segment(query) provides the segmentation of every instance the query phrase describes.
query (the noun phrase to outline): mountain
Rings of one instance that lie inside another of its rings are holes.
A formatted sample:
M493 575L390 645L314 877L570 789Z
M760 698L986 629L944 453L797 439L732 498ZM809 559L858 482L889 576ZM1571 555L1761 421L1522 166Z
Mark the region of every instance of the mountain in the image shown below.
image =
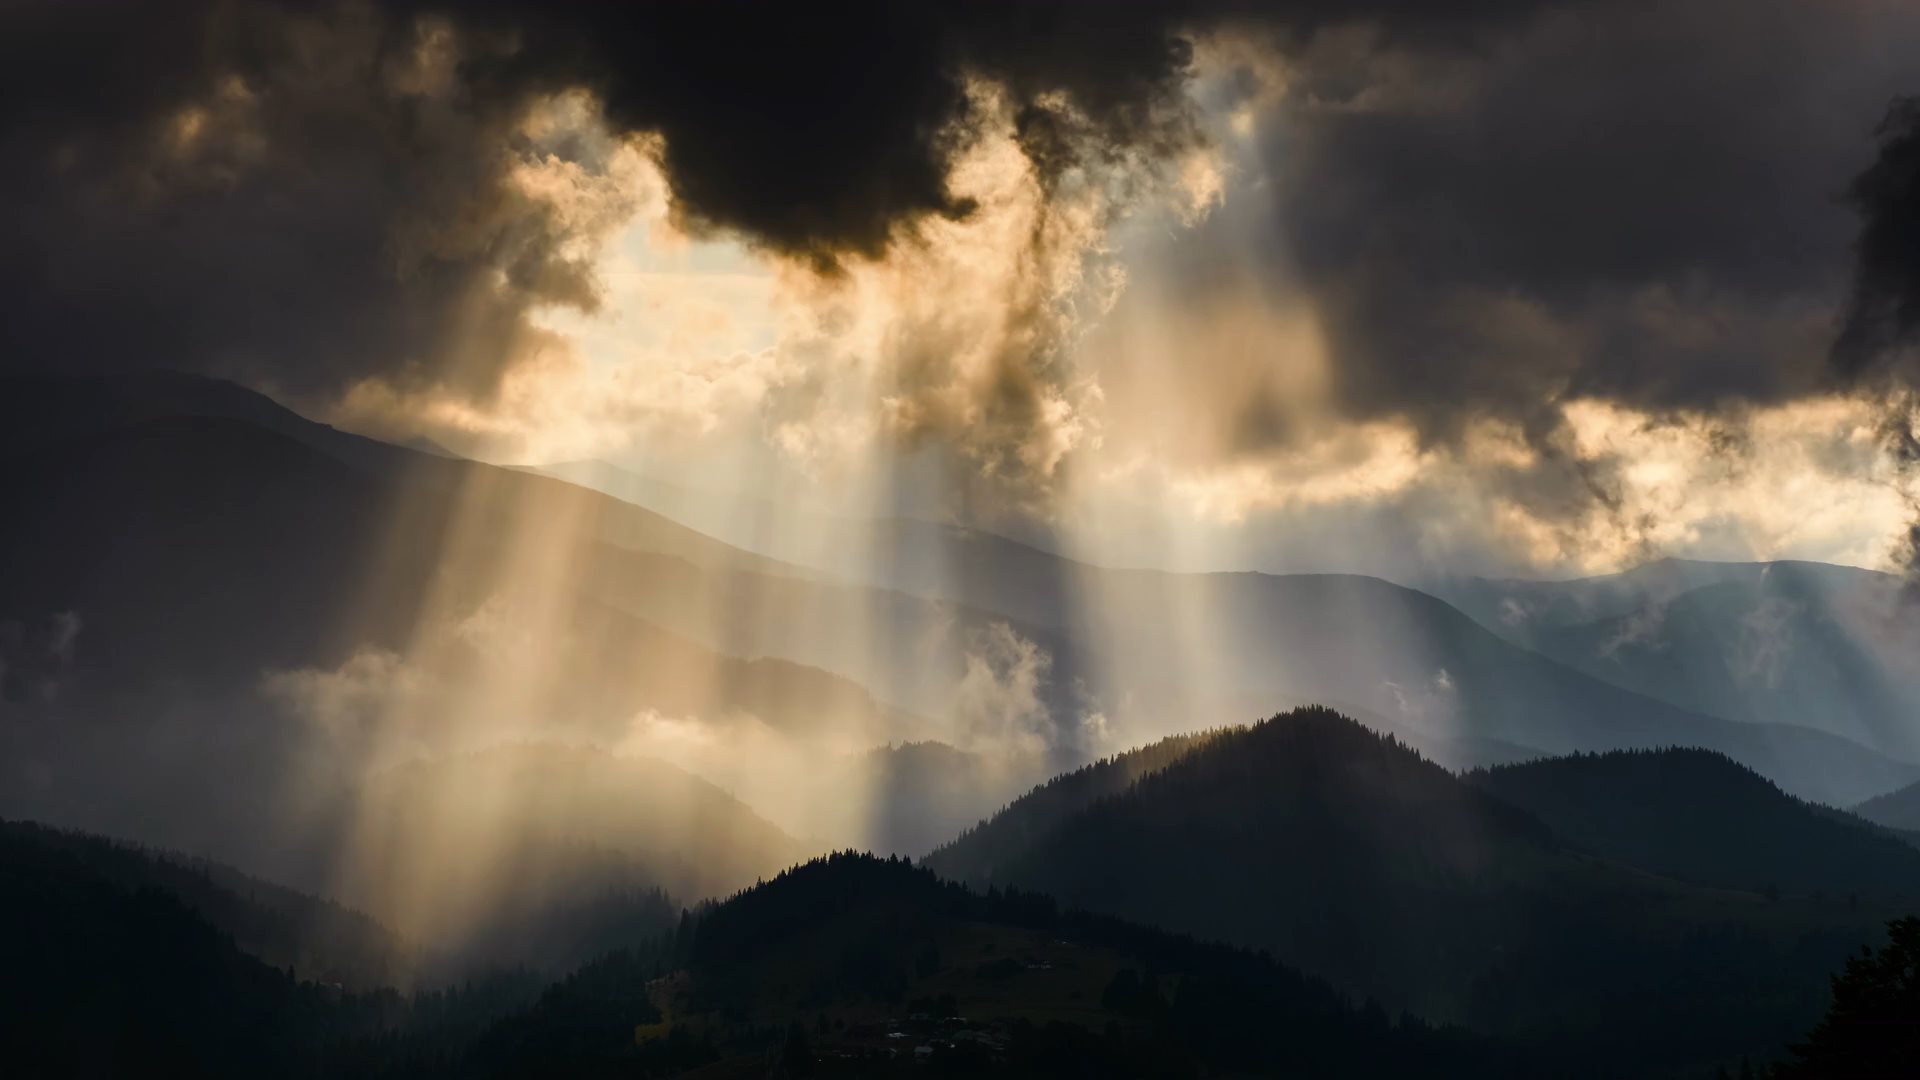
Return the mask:
M759 633L825 621L868 628L870 642L926 641L941 618L896 593L918 594L949 604L967 639L997 615L1048 658L1052 679L1047 704L1057 720L1097 710L1122 740L1144 741L1165 732L1165 716L1259 714L1279 703L1330 702L1460 768L1570 752L1686 745L1722 751L1802 797L1846 805L1920 778L1904 740L1884 737L1888 725L1910 729L1904 714L1881 707L1874 724L1841 723L1827 703L1872 698L1861 664L1776 662L1766 652L1779 600L1764 598L1720 618L1724 628L1681 650L1691 667L1719 666L1713 690L1691 673L1678 681L1700 692L1678 693L1673 679L1628 677L1569 635L1605 619L1601 641L1617 639L1649 610L1706 586L1745 587L1764 578L1758 568L1667 560L1624 575L1578 582L1515 582L1465 578L1423 583L1424 592L1354 575L1182 574L1096 567L983 531L908 519L841 520L756 500L718 508L685 489L594 462L551 467L558 473L668 512L695 512L734 543L853 582L895 591L883 602L842 584L837 599L810 582L744 586L794 618L769 620ZM953 666L905 665L919 681L903 682L893 659L874 664L871 645L829 654L838 642L827 636L808 642L760 641L774 652L848 674L884 697L934 712L953 684ZM1885 576L1801 563L1805 575L1865 587ZM824 602L821 616L804 615L807 605ZM1882 706L1905 699L1880 693ZM1804 690L1777 692L1798 679Z
M1005 809L933 851L923 862L947 877L963 881L992 882L995 854L1022 851L1070 818L1100 802L1126 794L1139 780L1163 770L1222 732L1209 732L1171 736L1135 750L1112 756L1052 778L1034 788Z
M1705 563L1664 560L1626 573L1572 582L1510 582L1464 579L1438 583L1434 591L1511 640L1606 681L1689 709L1731 719L1804 725L1837 734L1902 760L1920 760L1920 609L1900 578L1869 571L1807 562Z
M846 819L831 834L864 838L859 848L884 855L918 856L984 818L1033 782L1033 762L973 753L933 740L880 746L847 758L838 769L825 772L813 797L822 805L834 805Z
M11 831L0 843L0 914L14 930L0 940L0 962L8 973L0 982L0 1046L4 1046L9 1070L25 1075L109 1076L151 1071L181 1075L241 1075L313 1073L298 1063L315 1049L308 1034L320 1027L326 1006L315 989L295 984L287 975L243 953L188 907L162 892L121 889L67 852L24 842Z
M1920 851L1858 819L1793 799L1767 780L1721 755L1699 750L1670 749L1570 756L1479 770L1465 776L1467 782L1531 813L1571 844L1596 855L1702 885L1755 892L1821 892L1894 894L1909 904L1920 903Z
M1618 573L1566 580L1548 580L1439 575L1415 582L1416 587L1444 599L1472 617L1524 645L1532 644L1532 635L1541 629L1574 626L1625 616L1672 599L1701 586L1748 580L1757 574L1760 564L1737 563L1663 558Z
M1157 734L1152 716L1258 712L1278 701L1332 701L1457 767L1504 762L1555 753L1680 744L1705 746L1726 753L1806 797L1842 803L1920 777L1920 769L1796 723L1738 724L1621 688L1513 645L1433 597L1375 579L1347 575L1181 574L1107 570L1080 564L1010 541L922 523L908 529L876 521L878 561L867 580L903 581L889 569L909 530L929 564L947 562L950 573L906 575L905 580L940 600L932 607L903 594L794 579L734 575L729 585L694 596L745 595L772 618L733 628L735 652L763 649L850 674L886 697L932 712L952 693L958 662L900 662L901 643L937 640L942 626L959 626L948 639L964 643L1000 618L1050 660L1049 708L1056 718L1072 716L1094 698L1115 728L1140 738ZM647 616L706 637L725 612L664 611L665 589L636 587L627 593ZM786 628L826 625L863 627L864 636L792 635ZM820 565L849 576L859 568L827 560ZM637 559L631 581L645 577Z
M1136 708L1156 705L1170 715L1259 714L1272 702L1319 698L1388 718L1399 728L1418 735L1513 744L1553 753L1689 744L1716 750L1772 778L1796 796L1847 805L1850 793L1878 793L1901 785L1916 767L1884 757L1844 738L1797 725L1745 723L1708 716L1615 686L1502 640L1441 600L1376 579L1343 575L1216 574L1184 576L1142 572L1112 572L1105 588L1090 591L1087 605L1097 626L1130 628L1098 637L1099 651L1072 655L1065 665L1094 687L1123 674Z
M1036 625L1055 625L1073 610L1075 582L1087 568L1050 550L981 529L909 516L848 517L828 514L797 503L691 487L598 461L571 461L532 467L532 471L583 485L688 524L726 542L786 563L816 569L836 580L863 583L891 591L987 606L1005 618Z
M729 1053L768 1044L824 1063L884 1059L890 1049L928 1046L935 1064L979 1068L995 1058L1011 1075L1160 1076L1205 1074L1342 1076L1502 1074L1511 1070L1509 1055L1495 1047L1406 1018L1392 1022L1375 1006L1358 1011L1326 986L1262 957L1059 909L1038 896L972 893L901 861L846 854L811 862L688 919L672 944L672 973L654 1000L664 1014L657 1030L703 1031ZM751 1016L762 1030L742 1032L729 1016Z
M0 1051L9 1075L79 1077L143 1075L219 1077L381 1075L442 1075L413 1065L442 1059L499 1019L525 1008L536 989L523 975L506 973L467 979L462 988L403 995L389 988L330 985L328 973L367 973L356 965L369 934L365 920L251 878L248 895L230 892L214 880L235 880L231 871L152 855L106 840L10 822L0 829L0 916L12 930L0 939ZM333 959L321 958L321 977L253 955L255 947L276 958L289 942L304 955L316 944ZM317 912L324 918L318 927L300 921Z
M1424 996L1390 1003L1441 1014L1431 989L1446 967L1463 963L1428 920L1447 881L1507 873L1512 866L1556 856L1552 835L1532 817L1461 784L1417 755L1328 710L1300 709L1246 729L1229 729L1189 743L1165 742L1052 782L924 861L935 872L979 887L1012 886L1044 892L1065 902L1160 926L1262 946L1359 992L1379 995L1396 987L1421 987ZM1317 883L1310 892L1285 886L1298 879Z
M668 898L725 895L776 872L807 853L799 844L719 788L670 764L586 747L526 744L413 763L374 774L355 792L334 861L340 894L409 934L476 960L563 972L614 947L635 945L670 926L679 909Z
M248 391L185 377L8 380L1 398L0 503L29 528L0 528L0 651L10 723L0 736L0 810L201 850L245 839L225 824L290 813L288 792L338 791L365 769L413 752L456 753L515 738L575 738L665 757L734 789L792 833L835 843L893 846L874 821L964 821L999 803L1006 786L933 798L925 784L878 784L893 802L848 824L792 796L877 745L936 740L981 758L1024 757L1010 775L1029 780L1218 715L1259 715L1281 702L1332 701L1457 768L1579 750L1691 744L1721 751L1801 796L1845 806L1920 779L1920 768L1797 724L1751 724L1704 715L1616 687L1505 641L1436 598L1375 579L1341 575L1177 574L1099 569L982 532L878 522L870 543L836 545L832 574L729 546L634 505L555 479L393 447L309 422ZM285 878L271 842L212 852ZM191 783L212 762L222 784ZM753 744L730 759L716 746Z
M772 580L772 564L585 489L467 462L433 458L308 425L315 439L371 446L388 464L364 468L249 420L169 413L173 402L96 389L118 382L51 381L64 389L33 422L7 429L0 457L0 501L14 525L0 529L0 709L11 718L0 736L0 810L202 851L260 828L262 843L216 852L243 864L275 870L271 818L302 798L350 783L365 761L537 735L624 740L638 718L661 717L698 726L744 715L799 742L831 736L841 751L915 733L913 722L844 678L774 656L732 656L634 616L602 596L619 593L620 537L698 576L707 566L750 567ZM0 393L0 411L30 417L34 380ZM287 413L275 428L307 424ZM211 766L220 784L198 782Z
M1853 809L1862 818L1892 829L1910 831L1920 830L1920 782L1863 802Z
M1317 1076L1526 1075L1521 1054L1477 1038L1349 1004L1324 985L1255 955L1059 910L1038 896L975 895L901 862L845 854L796 867L723 903L707 904L646 944L601 955L535 993L520 976L504 976L411 995L324 986L258 960L170 892L113 881L72 837L12 827L0 833L0 916L33 930L0 939L0 1041L10 1074L85 1077L118 1075L468 1077L676 1075L713 1063L724 1074L858 1075L923 1068L1020 1076L1163 1076L1226 1072Z
M1451 775L1403 746L1325 709L1302 709L1247 728L1218 732L1192 748L1155 747L1124 788L1112 764L1048 785L926 859L926 867L975 887L1032 890L1121 918L1267 950L1344 988L1423 1015L1620 1060L1696 1067L1768 1050L1780 1031L1797 1029L1819 1013L1826 972L1872 934L1882 903L1827 897L1770 901L1758 895L1706 890L1588 855L1531 814Z
M236 946L278 968L293 968L320 982L364 989L409 983L428 957L369 917L352 909L255 877L219 863L168 852L155 851L93 835L51 828L31 822L0 821L0 844L8 854L0 862L18 858L55 866L131 893L163 893L232 939Z

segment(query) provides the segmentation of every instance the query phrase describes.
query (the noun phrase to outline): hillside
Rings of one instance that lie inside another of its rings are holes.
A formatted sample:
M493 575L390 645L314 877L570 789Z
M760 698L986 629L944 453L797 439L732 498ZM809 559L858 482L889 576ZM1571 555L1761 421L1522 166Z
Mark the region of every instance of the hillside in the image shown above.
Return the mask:
M1508 582L1463 579L1441 582L1434 589L1500 635L1606 681L1689 709L1730 719L1809 726L1850 739L1902 760L1920 760L1920 734L1911 721L1920 706L1920 633L1897 577L1858 569L1803 562L1701 563L1666 560L1621 574L1569 582Z
M467 983L464 990L415 994L339 991L260 962L168 892L109 881L67 836L12 827L0 836L0 915L36 930L0 940L0 1045L22 1075L110 1075L482 1077L673 1075L720 1059L763 1074L770 1054L791 1070L841 1076L917 1068L912 1046L927 1045L941 1071L1158 1077L1227 1071L1314 1076L1522 1076L1514 1051L1345 1002L1324 985L1253 955L1059 910L1039 897L975 895L903 863L850 854L814 861L683 919L677 931L595 958L535 995L516 977Z
M994 869L991 859L994 853L1022 850L1065 821L1101 800L1121 795L1141 780L1186 756L1217 733L1210 732L1173 736L1108 758L1055 777L1029 791L1010 806L933 850L922 862L952 880L991 881Z
M1309 1076L1498 1075L1511 1068L1507 1052L1406 1018L1394 1024L1375 1007L1358 1011L1323 984L1254 955L1060 910L1037 896L974 894L902 862L848 854L810 862L695 916L680 929L671 952L674 975L659 998L665 1028L692 1029L734 1053L753 1042L793 1045L792 1024L802 1028L804 1052L837 1071L901 1045L889 1032L901 1031L958 1069L995 1060L1014 1075L1162 1076L1224 1073ZM751 1016L758 1033L725 1019Z
M275 950L286 943L280 919L299 914L287 890L255 881L266 901L228 893L188 867L145 855L117 842L11 823L0 829L0 918L23 931L0 935L0 1045L9 1075L81 1077L144 1075L222 1077L445 1076L440 1062L498 1020L525 1008L539 986L520 973L466 977L461 987L404 994L383 987L344 987L328 981L325 959L319 972L263 961L251 949Z
M1759 564L1718 562L1665 558L1618 573L1563 580L1548 580L1441 575L1415 582L1416 587L1444 599L1478 621L1524 645L1532 645L1532 635L1541 629L1575 626L1623 616L1671 600L1695 588L1714 584L1752 580L1758 574Z
M1428 922L1434 907L1422 894L1442 891L1454 879L1494 881L1555 858L1555 841L1544 827L1523 813L1465 787L1417 755L1332 712L1308 707L1244 729L1219 732L1195 749L1167 743L1042 788L925 861L932 870L978 886L1014 886L1045 892L1067 903L1167 927L1275 949L1275 953L1359 992L1379 994L1396 986L1431 988L1447 966L1462 963ZM1437 997L1394 1002L1436 1012ZM1314 880L1310 894L1286 887L1289 880Z
M1854 812L1863 818L1892 829L1911 831L1920 830L1920 782L1863 802L1854 808Z
M883 855L918 856L976 823L1032 782L1036 765L1025 760L971 753L934 740L884 746L850 756L834 769L823 771L813 795L822 806L835 806L843 820L832 836L861 838L857 848Z
M1849 792L1878 792L1901 786L1917 766L1886 758L1840 736L1793 724L1761 724L1707 716L1620 688L1503 640L1437 598L1374 579L1347 575L1167 575L1128 572L1091 608L1101 624L1152 629L1108 637L1098 655L1076 656L1072 669L1128 674L1139 702L1157 702L1171 715L1256 715L1276 701L1335 700L1383 716L1414 734L1517 744L1553 754L1680 744L1719 750L1804 798L1847 805Z
M1700 750L1671 749L1570 756L1478 770L1463 777L1467 782L1533 814L1568 843L1602 857L1637 866L1674 879L1751 892L1821 892L1894 894L1910 904L1920 903L1920 852L1868 825L1790 797L1762 777L1720 755Z
M894 663L899 641L925 641L943 617L976 630L997 614L1050 657L1056 714L1075 709L1072 686L1083 686L1124 739L1143 742L1165 733L1164 717L1254 714L1281 702L1332 702L1460 768L1549 754L1688 744L1719 750L1805 798L1842 804L1920 779L1920 767L1868 748L1894 746L1869 727L1841 726L1814 690L1793 697L1756 688L1734 695L1709 689L1706 675L1685 695L1658 679L1622 680L1577 649L1537 650L1599 617L1630 617L1655 598L1665 603L1699 585L1760 578L1742 567L1667 561L1612 579L1560 583L1452 579L1431 586L1466 609L1378 579L1351 575L1185 574L1099 568L976 530L916 521L825 521L803 515L804 528L769 510L761 532L728 534L747 547L883 589L876 593L795 580L729 586L784 617L755 624L755 647L848 673L886 698L931 711L952 685L955 659ZM1704 641L1688 655L1716 658L1724 683L1761 644L1750 629L1714 644ZM864 627L866 644L847 649L832 635L780 641L781 627L826 624ZM684 504L657 485L612 483L606 488L666 509ZM888 589L917 593L949 606L931 611ZM604 470L569 469L564 474L605 483ZM1874 576L1822 567L1838 580Z
M1768 1032L1804 1026L1819 1010L1825 975L1845 952L1874 936L1874 905L1855 912L1840 898L1772 905L1758 896L1708 892L1583 855L1532 815L1458 779L1409 750L1327 710L1303 709L1215 737L1117 793L1098 794L1062 819L1058 797L1031 796L925 861L930 868L978 887L1017 887L1123 918L1263 949L1341 986L1426 1015L1646 1060L1714 1062L1765 1048ZM1648 992L1652 972L1672 991Z
M1844 805L1920 779L1908 718L1920 700L1920 668L1888 675L1861 651L1873 641L1871 593L1885 575L1807 564L1726 564L1664 560L1618 575L1562 583L1441 577L1415 590L1355 575L1186 574L1100 568L983 531L908 519L842 520L757 504L745 514L704 509L699 519L745 547L852 581L944 600L964 625L979 626L982 612L1005 618L1050 655L1056 688L1085 686L1124 741L1143 742L1166 733L1165 716L1256 715L1281 702L1331 702L1461 768L1543 755L1694 744L1726 754L1803 798ZM829 657L829 637L771 647L770 651L805 650L807 662L852 674L883 697L928 708L920 693L947 689L950 681L907 681L897 664L871 662L872 646ZM824 614L837 624L864 626L883 650L923 639L932 620L908 601L849 603L844 597ZM667 512L705 503L685 490L595 463L572 463L555 472ZM1707 628L1681 641L1652 638L1625 649L1676 604L1675 635L1694 590L1739 592L1748 599L1714 613ZM817 595L780 600L799 626L822 621L803 614ZM812 590L799 583L788 589L749 589L756 597ZM1053 700L1057 713L1076 707L1069 693ZM904 669L918 678L929 670L918 662Z
M648 544L693 578L718 565L771 566L634 508L562 483L372 444L386 465L368 469L245 419L164 414L171 401L114 397L79 379L81 403L50 400L40 423L8 431L0 461L0 505L32 528L0 527L0 621L6 628L0 745L0 811L205 853L316 887L300 857L302 821L368 770L414 754L454 753L515 737L620 742L640 717L661 716L694 728L747 716L793 742L839 753L903 735L913 722L845 678L771 655L733 656L633 615L619 601L618 577L597 569L623 555L604 535ZM4 413L30 413L34 399L2 396ZM275 426L330 431L286 414Z
M1845 805L1920 780L1920 769L1807 727L1714 718L1616 687L1509 643L1435 598L1375 579L1340 575L1178 574L1100 569L973 530L873 522L874 535L834 546L833 580L714 540L657 514L555 479L389 446L312 423L234 386L172 375L135 379L10 379L0 417L18 422L0 440L0 501L36 529L0 529L0 615L51 646L76 625L55 674L11 663L12 701L33 702L58 685L62 713L232 715L216 743L258 714L258 684L275 671L341 672L370 654L432 660L434 677L465 685L512 679L515 695L410 704L460 719L427 726L455 730L511 703L523 724L619 725L643 710L705 721L742 711L801 739L828 738L840 752L900 740L966 741L960 688L1006 634L1042 664L1028 725L1057 768L1168 733L1167 718L1257 714L1277 702L1337 701L1463 766L1513 759L1515 746L1551 753L1684 744L1718 749L1800 796ZM116 831L133 820L36 801L11 809ZM59 773L63 748L28 743L15 757ZM1099 716L1110 742L1087 746L1075 732L1083 717ZM255 732L245 749L273 756L292 750ZM285 765L269 759L233 775L272 777ZM116 750L109 739L83 756L100 763Z
M65 867L63 872L91 877L128 893L153 892L165 894L233 940L237 947L277 968L291 968L316 981L359 989L408 984L432 959L359 911L254 877L219 863L143 848L84 833L53 829L30 822L0 821L0 841L11 859L32 859L37 865Z
M374 774L356 793L333 860L340 894L409 934L430 940L478 961L527 965L551 972L563 972L610 949L638 944L669 926L679 910L670 898L725 895L772 874L807 853L798 843L719 788L667 763L584 747L525 744L415 763Z

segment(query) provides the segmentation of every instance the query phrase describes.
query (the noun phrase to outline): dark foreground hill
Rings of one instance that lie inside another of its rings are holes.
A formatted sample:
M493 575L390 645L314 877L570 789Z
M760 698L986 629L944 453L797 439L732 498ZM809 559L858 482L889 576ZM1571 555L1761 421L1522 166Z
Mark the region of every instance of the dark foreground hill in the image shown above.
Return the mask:
M212 890L164 872L142 882L123 858L98 849L98 842L13 826L0 833L0 922L9 928L0 941L0 1072L23 1077L193 1076L198 1077L320 1077L368 1074L403 1035L424 1056L444 1054L529 998L525 978L505 976L467 984L462 990L405 996L390 990L346 991L267 963L243 950L187 898L211 899ZM244 901L231 898L218 905L227 917Z
M1754 772L1708 750L1671 749L1573 756L1498 767L1467 774L1466 781L1536 815L1567 842L1599 856L1702 885L1768 894L1782 892L1892 895L1920 907L1920 852L1865 820L1794 799Z
M1043 897L974 894L903 862L849 854L816 861L684 918L679 929L643 948L610 953L533 995L523 978L501 977L431 994L339 990L260 961L170 890L113 880L74 838L15 828L0 834L0 919L33 930L0 939L0 1055L10 1076L337 1076L442 1077L667 1076L711 1063L751 1075L909 1075L932 1064L942 1075L1157 1077L1235 1074L1325 1076L1520 1076L1512 1055L1484 1041L1351 1005L1325 985L1255 955L1059 910Z
M128 892L153 892L166 894L229 937L240 948L278 968L291 968L321 982L359 988L408 984L430 958L373 919L353 909L263 880L219 863L126 844L95 835L51 828L32 822L0 821L0 849L10 867L30 858L40 867L63 867L76 876L86 876Z
M1882 909L1856 911L1842 898L1769 900L1757 894L1707 890L1589 855L1533 815L1430 764L1410 750L1325 709L1302 709L1245 729L1222 732L1115 794L1086 783L1090 798L1063 817L1059 797L1043 788L925 861L935 871L981 887L1016 887L1126 919L1272 951L1276 957L1397 1007L1522 1039L1540 1039L1619 1066L1692 1068L1774 1048L1782 1031L1803 1030L1823 1006L1826 975L1852 947L1873 939Z
M502 1025L490 1038L488 1059L508 1075L536 1075L564 1047L569 1075L608 1075L677 1046L686 1056L706 1051L743 1069L737 1075L892 1075L930 1066L942 1073L1045 1077L1169 1077L1205 1075L1438 1076L1519 1074L1513 1055L1486 1042L1351 1005L1324 984L1257 956L1091 916L1063 913L1043 897L973 893L902 861L847 854L814 861L689 917L657 963L666 974L624 1012L605 1008L616 986L631 989L647 965L636 957L619 957L550 992L533 1014ZM631 1014L649 1013L636 1048Z
M259 960L181 897L206 887L163 874L156 885L118 879L85 845L106 843L26 827L0 831L0 919L33 931L0 937L0 1055L10 1075L490 1077L982 1075L1024 1077L1710 1075L1714 1058L1675 1068L1632 1037L1631 1012L1613 1012L1612 1047L1550 1037L1487 1039L1353 1002L1325 984L1264 956L1062 908L1036 894L972 891L902 861L847 854L817 860L682 918L678 928L639 946L607 954L541 990L524 975L502 974L439 992L344 991ZM1756 1049L1774 1052L1805 1028L1781 1026ZM1649 989L1674 972L1656 966L1641 971Z

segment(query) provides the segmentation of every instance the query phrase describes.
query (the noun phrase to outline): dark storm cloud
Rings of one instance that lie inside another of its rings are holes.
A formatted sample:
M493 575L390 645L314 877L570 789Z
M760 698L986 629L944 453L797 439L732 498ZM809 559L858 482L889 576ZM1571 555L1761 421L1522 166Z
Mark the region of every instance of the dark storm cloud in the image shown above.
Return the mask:
M0 47L0 95L10 102L0 133L9 168L0 185L0 241L9 253L0 274L5 364L25 366L175 365L267 382L293 395L330 392L363 375L444 379L477 393L537 335L523 315L533 301L591 303L588 269L564 255L550 210L514 192L507 178L517 157L511 116L428 90L420 36L369 9L185 4L54 4L9 7Z
M1500 30L1478 49L1449 56L1369 53L1359 92L1318 98L1311 80L1343 74L1355 78L1350 60L1310 68L1307 91L1290 102L1283 140L1274 150L1286 200L1283 221L1306 280L1329 301L1344 393L1356 410L1406 410L1438 424L1479 408L1521 417L1558 397L1593 395L1652 410L1775 401L1816 390L1851 224L1837 198L1869 147L1872 118L1912 76L1913 19L1890 7L1782 2L1575 6Z
M1879 130L1881 141L1878 157L1853 182L1847 194L1862 220L1857 242L1853 291L1844 326L1832 352L1837 367L1847 377L1859 377L1878 367L1904 359L1911 364L1915 337L1920 334L1920 99L1902 98L1891 105Z
M1894 544L1893 560L1920 591L1920 493L1914 490L1914 478L1920 475L1920 397L1912 388L1916 381L1916 345L1920 343L1920 99L1901 98L1891 105L1878 131L1881 141L1877 157L1852 183L1847 194L1862 223L1856 240L1853 288L1842 329L1832 348L1832 359L1838 374L1884 396L1879 432L1900 476L1913 518Z
M1428 445L1461 451L1458 441L1484 419L1514 423L1534 454L1527 467L1479 467L1473 482L1568 534L1568 551L1598 518L1629 539L1655 536L1658 524L1630 507L1618 451L1590 460L1578 452L1563 404L1592 397L1710 434L1715 467L1737 475L1751 451L1736 437L1748 409L1849 388L1825 360L1844 310L1856 224L1848 187L1875 153L1875 127L1892 98L1920 90L1920 8L1898 3L1807 4L1789 0L1647 0L1625 4L1563 0L1483 20L1445 37L1347 25L1280 39L1279 75L1251 70L1215 80L1228 110L1240 99L1266 103L1241 162L1254 175L1174 258L1170 274L1197 303L1255 263L1278 305L1305 294L1327 339L1329 408L1341 419L1405 418ZM1314 435L1314 425L1242 424L1236 452L1253 461ZM1862 285L1872 331L1897 322L1898 303ZM1286 415L1286 409L1247 405L1246 416ZM1887 251L1920 250L1892 239Z
M1059 0L1007 3L937 0L922 3L613 5L584 0L568 4L493 4L491 18L524 34L525 48L497 73L513 87L529 76L554 86L584 80L604 97L616 121L631 129L663 132L676 195L695 216L791 250L877 252L898 222L924 213L962 213L945 192L950 126L967 121L964 80L977 75L1005 86L1020 107L1028 148L1044 175L1070 169L1082 155L1144 144L1178 150L1188 132L1175 122L1191 60L1190 34L1241 23L1304 33L1328 22L1383 17L1409 38L1442 40L1499 13L1533 7L1531 0L1492 0L1454 5L1443 16L1416 0L1280 0L1264 3L1194 0L1107 4ZM1058 138L1066 119L1048 101L1060 94L1076 112L1081 138ZM449 9L477 19L474 4Z
M618 127L662 134L675 206L690 223L734 230L765 246L827 264L846 254L878 255L900 224L927 215L961 216L969 208L946 191L947 165L969 108L964 78L977 74L1004 83L1037 117L1048 112L1035 99L1061 93L1090 118L1097 141L1118 145L1156 136L1177 99L1190 57L1187 44L1172 33L1164 6L1102 8L1073 4L1009 5L863 3L825 8L802 4L613 4L587 3L449 5L461 21L514 33L520 46L496 63L475 65L472 74L480 91L510 97L580 85L593 89ZM1044 160L1058 169L1068 167L1078 144Z
M1920 17L1903 4L1725 0L1186 3L669 4L440 2L320 5L205 1L173 4L15 3L0 18L0 152L4 152L0 343L8 365L164 364L215 371L317 398L374 374L399 387L433 381L483 399L508 367L546 343L527 312L547 303L592 307L596 286L578 234L511 182L515 167L550 154L597 171L607 148L567 139L538 144L519 126L531 102L576 87L596 96L613 131L658 134L673 210L686 227L722 232L824 269L880 253L925 218L968 214L945 184L952 157L974 121L967 79L997 82L1013 99L1019 140L1047 183L1092 160L1171 157L1199 139L1186 97L1195 40L1216 32L1263 39L1286 59L1288 90L1260 138L1267 183L1237 197L1188 248L1201 289L1218 241L1257 246L1315 299L1334 351L1336 404L1350 416L1410 415L1434 438L1471 416L1504 415L1544 439L1559 399L1590 394L1653 410L1782 400L1823 387L1822 352L1846 273L1847 183L1871 155L1873 122L1910 79ZM1876 270L1859 289L1852 338L1870 339L1907 318ZM1248 437L1285 440L1288 424L1251 424Z
M374 373L400 386L435 381L483 398L506 367L543 343L525 316L535 304L593 305L594 280L552 212L509 182L515 164L549 152L594 168L591 147L531 145L516 125L531 100L575 87L593 91L615 130L660 134L674 210L689 227L719 229L828 270L845 258L875 255L918 219L968 212L945 188L950 157L970 118L966 79L977 75L1004 85L1017 107L1023 144L1049 179L1091 156L1172 152L1195 139L1182 93L1191 55L1184 29L1244 18L1310 30L1328 16L1383 14L1412 37L1444 36L1517 5L1491 2L1435 20L1423 4L1081 4L867 3L820 8L796 4L245 3L197 0L170 4L33 2L8 5L0 38L0 150L11 164L1 186L5 364L35 366L172 365L231 374L296 395L324 395Z

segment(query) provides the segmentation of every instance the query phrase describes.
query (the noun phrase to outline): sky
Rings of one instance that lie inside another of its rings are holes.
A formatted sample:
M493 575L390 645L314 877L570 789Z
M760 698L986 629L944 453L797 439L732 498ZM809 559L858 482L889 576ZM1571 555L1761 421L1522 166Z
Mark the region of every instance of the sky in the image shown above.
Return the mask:
M1109 565L1365 571L1405 580L1452 571L1551 577L1611 572L1657 557L1815 559L1920 574L1920 109L1920 7L1894 0L1531 0L1083 4L664 5L186 1L172 4L17 2L0 53L0 245L0 366L88 371L164 366L232 378L345 428L513 463L602 459L733 498L780 499L850 516L904 512L1003 530Z

